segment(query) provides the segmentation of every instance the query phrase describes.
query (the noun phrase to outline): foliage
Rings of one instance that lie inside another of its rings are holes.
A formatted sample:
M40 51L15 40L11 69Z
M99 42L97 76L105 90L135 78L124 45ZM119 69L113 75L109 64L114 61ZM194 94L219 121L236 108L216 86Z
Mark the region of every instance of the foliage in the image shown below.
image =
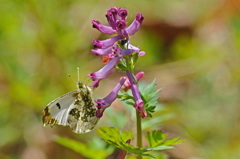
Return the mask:
M179 139L179 137L174 138L170 139L166 139L168 135L168 134L161 133L163 132L159 130L155 130L153 131L152 132L152 133L147 132L145 136L148 142L151 149L154 150L161 150L165 148L165 149L168 148L173 148L172 145L174 145L182 143L184 141L183 139Z
M135 147L130 144L126 143L126 141L130 139L132 142L133 138L133 134L132 131L119 131L118 128L110 127L105 127L102 127L97 130L99 136L105 140L105 142L106 142L130 153L136 154L138 155L147 156L155 158L156 157L148 152L151 151L155 151L168 149L172 149L174 144L175 145L183 142L183 140L178 138L166 139L167 135L158 130L159 131L154 130L151 135L148 131L146 137L147 140L149 144L149 148L141 148Z

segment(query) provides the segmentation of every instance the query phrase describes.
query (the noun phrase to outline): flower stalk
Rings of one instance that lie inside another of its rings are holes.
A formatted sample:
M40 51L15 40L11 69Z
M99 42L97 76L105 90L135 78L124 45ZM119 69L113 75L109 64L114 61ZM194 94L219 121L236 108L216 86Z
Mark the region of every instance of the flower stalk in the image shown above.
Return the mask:
M136 109L136 119L137 133L137 145L140 149L142 146L142 130L141 119L139 115L138 116L138 112ZM142 156L138 155L140 156L137 156L137 159L142 159Z

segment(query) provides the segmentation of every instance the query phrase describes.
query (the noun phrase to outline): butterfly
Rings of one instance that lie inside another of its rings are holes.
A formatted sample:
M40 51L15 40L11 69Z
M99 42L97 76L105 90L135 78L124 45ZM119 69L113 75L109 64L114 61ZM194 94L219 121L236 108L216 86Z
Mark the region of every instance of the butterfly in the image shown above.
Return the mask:
M96 107L94 106L94 102L92 96L92 91L90 87L84 84L79 80L78 79L77 86L78 90L72 91L61 96L50 102L44 109L42 115L43 125L45 126L49 124L50 124L51 127L55 125L59 125L68 126L76 133L86 133L90 131L94 128L98 121L98 119L96 116ZM78 76L79 78L79 74L78 72Z

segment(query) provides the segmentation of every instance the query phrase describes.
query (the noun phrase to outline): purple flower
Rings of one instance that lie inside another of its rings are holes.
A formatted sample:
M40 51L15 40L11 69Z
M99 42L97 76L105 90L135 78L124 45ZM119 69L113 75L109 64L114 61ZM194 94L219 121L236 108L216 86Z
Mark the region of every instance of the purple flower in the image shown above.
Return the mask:
M127 16L127 12L126 8L119 8L118 11L118 15L121 20L126 20Z
M98 86L99 82L103 79L107 77L108 75L112 73L114 67L120 59L120 57L116 57L114 58L107 63L103 68L96 72L94 72L90 74L88 74L94 82L93 84L93 88L99 87Z
M96 101L95 102L97 103L97 107L98 111L97 109L96 114L97 118L101 118L105 109L109 107L116 98L119 91L123 85L126 80L126 77L123 77L117 85L108 96L107 96L103 99L99 99Z
M121 36L116 36L109 39L105 40L93 40L94 47L97 48L104 48L111 47L114 43L120 39L121 39Z
M144 18L141 13L138 13L135 19L132 23L126 30L127 31L129 35L132 35L136 33L134 32L136 32L140 29L142 22L144 19Z
M116 29L116 23L118 11L118 8L116 7L112 7L114 8L110 8L105 16L106 16L107 19L109 24L112 28L112 29Z
M124 20L117 20L116 23L116 28L118 35L122 37L123 38L128 37L127 31L125 30L126 26L126 21Z
M109 55L110 58L119 57L124 57L124 56L132 54L133 52L137 52L139 50L133 49L121 49L118 47L113 47L113 49L111 50L113 50Z
M116 31L117 30L113 30L111 27L107 26L104 25L99 22L99 21L94 20L92 21L93 27L94 28L95 28L101 32L105 34L111 35L115 33Z
M144 108L138 112L138 115L142 118L144 118L148 116L147 112Z
M114 45L112 46L114 47L109 47L101 49L101 48L94 49L90 50L96 55L101 56L109 56L111 58L117 57L121 57L132 54L134 52L135 52L139 53L139 57L144 55L140 55L140 54L141 52L145 53L145 52L142 51L140 52L140 50L139 48L134 46L130 44L129 45L129 49L120 49L118 46Z
M139 56L145 56L146 52L142 51L140 51L138 55Z
M109 47L104 49L96 48L98 49L94 49L90 50L96 55L101 56L108 56L111 52L112 54L112 49L114 48L111 47Z
M132 75L128 69L127 72L126 71L129 80L131 84L131 88L133 96L135 99L135 103L134 108L139 111L141 111L143 108L144 103L142 99L141 98L139 90L136 84L135 83L135 82Z

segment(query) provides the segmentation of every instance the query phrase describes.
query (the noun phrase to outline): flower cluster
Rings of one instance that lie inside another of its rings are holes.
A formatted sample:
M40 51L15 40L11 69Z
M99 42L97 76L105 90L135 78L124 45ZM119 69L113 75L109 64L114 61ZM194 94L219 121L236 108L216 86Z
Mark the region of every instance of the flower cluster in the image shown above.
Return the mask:
M137 14L135 19L128 28L126 24L126 19L128 14L126 8L120 8L114 7L109 9L106 15L107 20L110 26L106 26L95 20L92 21L93 27L105 34L111 35L115 33L118 34L113 37L106 40L93 40L94 49L91 50L93 54L100 56L107 57L107 64L102 68L96 72L90 73L89 75L93 81L93 88L98 87L100 81L104 79L113 72L114 68L119 62L121 59L125 61L125 57L134 53L138 54L135 56L144 56L145 52L140 50L139 48L130 44L130 40L129 36L133 35L140 29L142 22L144 18L141 13ZM126 91L130 88L135 99L135 103L134 108L138 111L140 116L143 118L147 116L147 114L143 107L144 103L141 98L140 93L132 75L129 67L126 71L128 79L125 77L122 78L119 83L108 96L103 99L99 99L95 101L97 104L97 108L96 117L101 118L105 109L110 106L112 102L116 99L118 92L124 84L125 88L123 89ZM138 80L145 74L142 72L135 76Z

